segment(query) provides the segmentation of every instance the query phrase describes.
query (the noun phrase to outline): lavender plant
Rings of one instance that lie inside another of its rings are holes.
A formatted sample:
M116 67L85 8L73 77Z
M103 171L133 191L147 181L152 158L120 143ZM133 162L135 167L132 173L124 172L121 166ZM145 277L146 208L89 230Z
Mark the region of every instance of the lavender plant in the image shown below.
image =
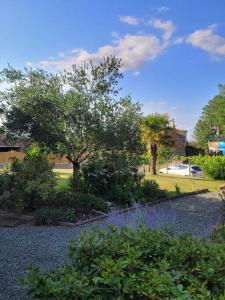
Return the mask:
M115 210L111 212L104 223L107 227L110 224L114 225L120 228L125 227L132 229L136 229L142 225L146 226L152 229L158 229L169 235L174 235L191 234L196 236L200 238L205 238L210 236L215 228L221 223L221 215L220 211L211 211L204 217L200 214L192 214L184 213L174 208L170 202L165 203L163 207L158 205L152 206L145 206L137 202L133 202L132 208L124 212L120 212Z

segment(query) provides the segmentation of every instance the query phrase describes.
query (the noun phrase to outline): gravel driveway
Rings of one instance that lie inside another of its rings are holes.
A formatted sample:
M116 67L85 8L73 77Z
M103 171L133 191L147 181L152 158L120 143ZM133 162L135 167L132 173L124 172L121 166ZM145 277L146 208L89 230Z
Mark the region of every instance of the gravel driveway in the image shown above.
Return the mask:
M38 265L47 270L57 267L65 261L68 240L75 238L82 229L88 228L94 224L76 228L56 227L37 227L30 225L23 225L13 228L0 228L0 300L21 300L30 299L26 294L24 290L19 286L17 281L19 277L25 276L29 265ZM165 202L150 207L148 212L145 208L145 213L150 214L153 212L159 215L163 213L163 218L170 222L174 222L174 217L184 230L199 235L205 230L205 234L209 234L212 226L217 223L221 211L222 203L215 193L204 194L179 198L170 202ZM134 216L134 211L125 213L124 219L131 220ZM171 218L171 211L175 212ZM108 222L104 221L102 225Z

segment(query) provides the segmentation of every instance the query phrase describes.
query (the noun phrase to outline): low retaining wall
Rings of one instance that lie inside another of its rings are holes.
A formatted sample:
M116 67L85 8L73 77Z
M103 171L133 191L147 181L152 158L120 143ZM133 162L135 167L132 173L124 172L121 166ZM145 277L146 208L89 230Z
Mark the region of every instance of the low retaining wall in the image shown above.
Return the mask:
M179 198L194 195L206 193L210 192L209 191L208 189L200 189L202 190L198 190L181 194L174 196L170 198L165 198L161 199L151 202L149 202L143 205L144 207L147 206L151 206L164 202L173 200ZM105 214L105 215L100 216L82 221L78 222L75 223L74 226L79 226L90 223L96 221L101 220L109 216L109 214ZM118 215L119 214L133 210L137 209L134 207L127 207L129 208L122 209L117 211ZM71 224L73 224L72 222Z

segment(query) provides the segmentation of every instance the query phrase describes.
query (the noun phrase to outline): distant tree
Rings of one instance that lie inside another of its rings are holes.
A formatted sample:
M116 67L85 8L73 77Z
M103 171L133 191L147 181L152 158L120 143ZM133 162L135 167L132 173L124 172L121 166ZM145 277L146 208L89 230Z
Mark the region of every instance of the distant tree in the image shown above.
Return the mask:
M216 133L216 128L218 127L221 135L225 136L225 85L220 85L219 88L219 94L217 95L204 106L202 112L201 116L196 124L194 133L198 146L199 146L205 149L205 150L208 149L208 138Z
M174 154L174 150L170 145L168 146L161 145L160 147L159 145L158 154L158 158L159 164L165 163L171 160Z
M98 66L91 63L79 65L74 65L71 72L65 71L61 74L53 74L40 70L25 69L24 71L17 71L10 67L2 71L1 78L11 83L10 88L1 94L1 101L4 112L4 124L6 131L16 136L23 136L54 152L65 154L73 166L73 190L78 191L80 168L81 164L91 155L100 151L122 151L133 152L138 151L140 144L140 131L139 127L140 117L140 105L131 101L130 96L119 100L116 96L119 91L117 87L119 79L123 76L120 72L121 61L114 57L107 57Z
M167 114L161 114L155 113L157 114L151 114L144 117L143 118L141 124L141 131L142 141L147 147L150 153L151 161L152 174L156 175L156 165L158 153L158 150L160 146L173 146L174 127L172 123Z

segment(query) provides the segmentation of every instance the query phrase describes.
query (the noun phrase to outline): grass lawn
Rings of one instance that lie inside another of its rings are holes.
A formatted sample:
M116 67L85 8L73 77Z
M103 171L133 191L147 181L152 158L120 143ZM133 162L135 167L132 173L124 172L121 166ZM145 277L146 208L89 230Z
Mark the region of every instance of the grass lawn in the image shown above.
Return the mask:
M225 184L225 181L220 181L204 178L199 178L187 177L168 175L153 175L147 174L145 179L150 179L154 180L158 183L161 188L166 190L173 195L175 191L175 185L177 184L180 188L182 193L188 192L201 189L207 188L210 190L214 191L218 190L219 186ZM72 175L72 170L70 169L55 169L54 172L59 176L58 183L59 186L64 186L66 183L67 178Z
M201 189L209 188L207 189L214 191L218 190L219 186L225 184L225 181L220 181L204 178L183 177L182 176L162 175L153 175L147 174L145 179L151 179L156 181L162 189L164 189L170 192L174 192L175 190L175 185L177 184L180 188L182 193L187 192L189 192Z
M58 176L57 181L57 188L59 188L60 189L65 187L66 185L67 187L67 181L70 176L72 176L72 169L53 169L54 173Z

